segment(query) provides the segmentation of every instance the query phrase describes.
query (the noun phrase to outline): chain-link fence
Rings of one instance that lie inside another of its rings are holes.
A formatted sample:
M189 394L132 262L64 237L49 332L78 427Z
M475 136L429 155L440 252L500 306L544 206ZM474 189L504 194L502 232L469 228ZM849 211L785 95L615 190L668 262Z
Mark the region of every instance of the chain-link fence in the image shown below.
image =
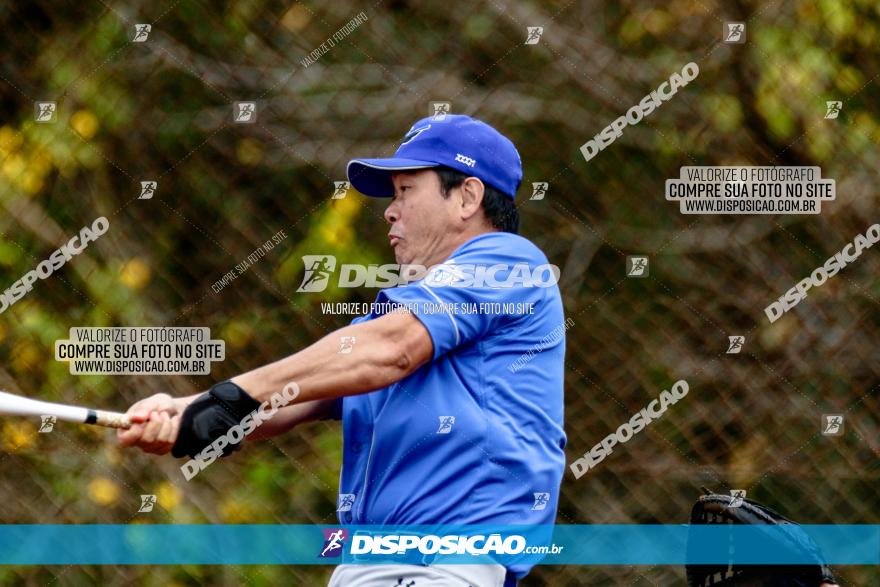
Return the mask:
M352 156L389 156L406 130L437 102L488 121L514 140L522 156L525 176L517 200L524 233L559 267L567 317L566 422L568 463L583 455L680 378L689 382L689 394L580 478L565 472L558 523L684 523L702 485L721 493L735 488L803 523L878 523L878 395L877 252L868 248L772 324L764 309L878 221L877 39L880 16L874 2L573 2L523 3L495 0L460 6L437 2L315 3L182 0L160 3L87 0L77 3L36 2L4 4L0 145L0 273L4 290L100 215L111 223L108 232L0 315L0 388L42 399L120 409L156 391L185 396L302 348L352 319L322 312L321 301L374 301L375 290L329 289L320 296L298 293L305 254L320 252L353 263L389 263L382 203L336 189ZM31 419L0 420L0 518L5 523L334 523L342 435L338 423L315 423L251 447L185 483L174 460L119 449L107 430L59 423L47 434ZM214 365L210 376L73 376L54 356L54 343L80 326L206 326L226 344L226 360ZM817 215L687 215L664 197L664 182L693 165L814 165L836 182L836 197ZM331 567L187 566L157 567L10 567L0 570L0 583L29 585L146 584L326 584ZM536 567L523 585L682 585L682 567ZM700 74L588 161L579 148L691 61ZM838 568L840 586L877 583L876 568ZM221 279L276 234L281 242L229 281ZM727 22L743 22L744 42L724 42ZM633 256L648 258L643 278L629 275ZM827 415L843 415L840 434L827 434ZM253 103L255 116L240 121L236 103ZM143 494L157 496L153 512L138 512ZM43 123L39 104L54 103ZM145 198L142 182L156 182Z

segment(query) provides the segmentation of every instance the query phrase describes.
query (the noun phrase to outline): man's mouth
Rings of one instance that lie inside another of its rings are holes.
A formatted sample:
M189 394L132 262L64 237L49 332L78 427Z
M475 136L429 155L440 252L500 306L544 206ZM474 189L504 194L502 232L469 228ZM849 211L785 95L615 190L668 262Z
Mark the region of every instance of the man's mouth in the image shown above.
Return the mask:
M397 235L389 235L389 239L390 245L392 248L396 246L401 239L402 238Z

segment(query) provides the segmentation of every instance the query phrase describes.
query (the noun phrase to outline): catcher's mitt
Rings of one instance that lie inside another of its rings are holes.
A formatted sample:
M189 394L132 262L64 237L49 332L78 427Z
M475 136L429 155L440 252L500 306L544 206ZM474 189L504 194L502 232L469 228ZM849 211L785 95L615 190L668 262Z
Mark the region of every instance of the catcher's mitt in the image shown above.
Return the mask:
M787 533L786 538L791 542L787 546L807 554L816 564L767 566L751 565L686 565L687 587L818 587L824 583L835 583L832 571L824 564L820 550L806 533L799 529L795 532ZM691 510L690 525L710 524L790 525L796 527L796 523L757 502L743 498L740 506L730 507L734 499L730 496L709 493L700 497Z

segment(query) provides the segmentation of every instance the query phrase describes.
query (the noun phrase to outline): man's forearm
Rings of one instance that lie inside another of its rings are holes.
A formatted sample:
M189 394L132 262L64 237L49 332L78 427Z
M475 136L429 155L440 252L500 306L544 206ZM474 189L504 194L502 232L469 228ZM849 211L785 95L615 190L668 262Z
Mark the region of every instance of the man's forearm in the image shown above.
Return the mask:
M316 400L283 407L271 418L266 420L247 437L248 441L260 440L280 435L303 423L331 418L335 399L328 400Z
M337 330L299 352L280 360L231 379L259 402L265 401L293 381L300 389L296 403L314 400L322 400L368 392L391 384L405 377L429 360L433 349L427 330L414 316L407 314L390 314L379 318ZM355 341L350 353L340 354L340 337L354 337Z

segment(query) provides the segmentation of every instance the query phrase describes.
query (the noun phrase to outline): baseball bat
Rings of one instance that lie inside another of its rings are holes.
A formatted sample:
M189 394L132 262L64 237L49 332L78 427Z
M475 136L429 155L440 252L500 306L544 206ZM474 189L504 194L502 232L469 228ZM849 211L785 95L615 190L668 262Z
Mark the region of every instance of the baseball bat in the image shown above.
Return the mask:
M126 415L122 413L100 410L77 406L34 400L0 390L0 415L33 416L54 416L58 419L64 421L89 424L114 428L128 429L131 425Z

